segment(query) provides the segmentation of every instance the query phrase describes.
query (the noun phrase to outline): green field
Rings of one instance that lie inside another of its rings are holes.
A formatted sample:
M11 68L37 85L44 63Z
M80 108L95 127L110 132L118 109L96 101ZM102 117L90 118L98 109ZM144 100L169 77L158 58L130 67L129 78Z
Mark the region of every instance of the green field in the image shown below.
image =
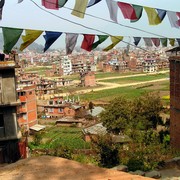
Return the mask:
M40 148L44 149L45 148L49 148L47 149L54 147L56 144L65 146L71 149L85 149L90 147L90 144L86 142L83 140L83 136L81 130L81 128L71 127L64 127L54 126L52 127L46 128L44 132L42 134L43 139L43 143L42 143L37 147L33 146L33 148Z
M142 85L125 87L121 87L113 89L104 90L100 91L96 91L85 94L78 95L82 101L102 100L105 101L109 101L121 95L126 97L129 98L133 98L137 97L146 92L150 92L155 91L160 92L160 96L162 94L164 95L169 94L169 81L165 81L167 82L161 82L153 83Z
M139 74L139 72L126 72L122 73L114 72L99 72L95 74L95 77L99 79L100 78L115 77L120 76L131 75L135 74Z
M146 81L157 80L155 79L169 78L169 74L167 73L164 74L159 74L151 75L137 76L133 77L119 78L104 80L98 80L101 82L118 83L119 84L130 83L137 82Z

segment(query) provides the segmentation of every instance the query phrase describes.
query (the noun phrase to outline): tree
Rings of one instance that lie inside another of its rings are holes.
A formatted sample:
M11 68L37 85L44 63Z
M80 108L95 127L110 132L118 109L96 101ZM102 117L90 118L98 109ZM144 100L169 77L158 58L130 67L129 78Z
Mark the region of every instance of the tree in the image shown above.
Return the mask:
M122 133L128 126L128 121L129 123L132 119L131 109L132 107L132 103L131 101L124 98L125 97L119 96L121 97L116 98L110 102L110 104L106 107L105 111L101 113L100 118L103 123L103 124L107 129L108 132L113 132L111 133L117 134L121 131Z
M135 113L140 117L144 117L142 118L146 119L146 124L145 124L147 129L151 127L154 128L156 128L158 124L161 124L162 122L162 120L160 116L160 111L162 111L163 107L162 103L161 102L160 96L156 93L152 92L154 93L146 93L138 98L134 100Z
M89 109L91 112L92 114L92 110L94 107L94 105L90 100L89 105Z
M116 134L120 132L124 132L130 129L131 131L132 132L136 130L146 130L150 128L156 128L157 125L161 123L161 119L159 115L160 111L164 108L163 107L161 103L160 98L157 93L146 93L140 97L133 100L129 100L121 96L111 101L107 108L105 110L101 115L100 117L103 124L107 129L108 132L111 132Z

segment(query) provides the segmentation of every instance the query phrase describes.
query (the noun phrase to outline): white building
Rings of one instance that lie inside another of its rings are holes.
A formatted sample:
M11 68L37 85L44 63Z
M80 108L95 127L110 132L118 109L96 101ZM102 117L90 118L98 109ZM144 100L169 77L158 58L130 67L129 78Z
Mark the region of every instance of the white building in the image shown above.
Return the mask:
M158 68L157 63L155 59L150 59L152 58L148 59L145 59L143 63L143 72L149 73L156 72L157 72Z
M71 60L67 57L69 56L64 56L61 60L60 65L63 72L61 73L64 75L68 75L72 73L72 65Z

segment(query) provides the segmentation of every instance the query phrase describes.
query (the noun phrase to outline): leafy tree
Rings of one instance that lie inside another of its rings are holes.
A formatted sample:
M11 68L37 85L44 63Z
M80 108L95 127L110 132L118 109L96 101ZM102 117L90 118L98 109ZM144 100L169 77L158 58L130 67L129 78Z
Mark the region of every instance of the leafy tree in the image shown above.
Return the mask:
M107 129L107 131L112 132L115 134L118 134L121 130L123 133L128 126L128 121L129 123L132 119L131 109L132 107L132 102L128 100L121 96L117 98L116 98L110 102L110 103L106 109L106 110L101 113L100 117L103 124Z
M92 114L92 110L94 107L94 105L90 100L89 104L89 108Z
M103 167L107 167L110 168L119 164L120 161L119 156L118 146L115 146L117 145L113 143L111 136L107 135L103 136L98 136L98 138L94 139L92 138L93 145L94 145L97 151L98 157L99 155L98 162L99 160L99 165Z
M162 112L163 106L161 102L160 96L156 93L145 93L145 94L136 99L135 98L134 104L135 110L135 114L136 114L140 117L146 119L146 121L144 125L146 126L146 130L147 129L151 127L156 128L158 124L161 124L162 122L162 120L159 114L161 110Z

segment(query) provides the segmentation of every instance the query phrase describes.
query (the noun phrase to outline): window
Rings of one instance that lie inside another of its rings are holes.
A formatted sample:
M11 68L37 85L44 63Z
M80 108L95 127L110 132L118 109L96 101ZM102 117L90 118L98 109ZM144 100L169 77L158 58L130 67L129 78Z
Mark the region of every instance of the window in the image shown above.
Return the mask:
M54 108L50 108L49 107L48 112L54 112Z
M49 101L49 105L53 105L53 101Z
M63 112L63 108L59 108L58 110L61 114Z
M29 95L32 95L32 92L30 90Z
M4 127L4 119L3 114L0 114L0 128L3 127Z
M23 114L23 119L26 120L27 120L27 115L25 114Z

